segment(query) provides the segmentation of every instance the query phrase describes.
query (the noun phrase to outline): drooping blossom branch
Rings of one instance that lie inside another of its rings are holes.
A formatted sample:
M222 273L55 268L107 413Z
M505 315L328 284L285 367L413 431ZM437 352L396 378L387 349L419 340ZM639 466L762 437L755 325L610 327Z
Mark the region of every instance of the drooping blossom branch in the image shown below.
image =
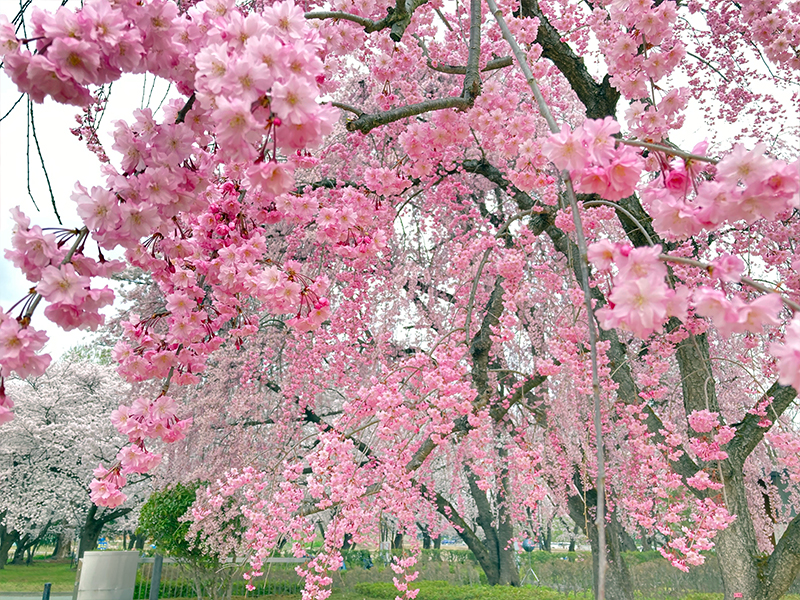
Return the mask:
M598 577L596 599L605 600L606 554L605 517L605 456L602 420L596 327L595 323L593 303L589 282L588 261L588 251L576 195L568 171L562 171L562 178L566 187L566 196L571 209L576 235L576 241L580 255L579 271L587 316L592 376L593 419L596 449L597 471L595 486L597 494L595 522L598 534ZM560 130L542 94L536 79L531 71L526 57L506 23L502 13L494 0L486 0L491 12L501 29L504 38L511 47L518 64L532 92L540 114L546 121L551 132L556 135Z

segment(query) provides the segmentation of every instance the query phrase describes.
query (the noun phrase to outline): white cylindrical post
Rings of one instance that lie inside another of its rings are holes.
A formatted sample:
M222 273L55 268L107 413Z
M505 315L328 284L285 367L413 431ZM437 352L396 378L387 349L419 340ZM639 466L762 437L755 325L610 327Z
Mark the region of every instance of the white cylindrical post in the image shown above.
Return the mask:
M84 554L76 600L133 600L136 576L139 559L139 551L91 551Z

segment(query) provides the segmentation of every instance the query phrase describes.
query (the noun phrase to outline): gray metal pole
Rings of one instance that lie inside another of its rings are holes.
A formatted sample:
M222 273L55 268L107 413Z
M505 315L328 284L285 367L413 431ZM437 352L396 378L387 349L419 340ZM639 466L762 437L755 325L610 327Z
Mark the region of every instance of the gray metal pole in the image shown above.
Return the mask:
M45 583L43 593L42 600L50 600L51 584L52 583Z
M149 600L158 600L159 596L161 578L163 562L163 556L157 554L154 559L151 582L150 587Z

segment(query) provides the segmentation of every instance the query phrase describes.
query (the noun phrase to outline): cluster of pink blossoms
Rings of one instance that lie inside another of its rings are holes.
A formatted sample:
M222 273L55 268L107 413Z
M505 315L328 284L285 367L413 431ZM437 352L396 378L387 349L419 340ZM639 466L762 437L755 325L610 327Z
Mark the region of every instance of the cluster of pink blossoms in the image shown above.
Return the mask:
M596 314L603 329L609 329L619 327L629 330L639 337L646 337L661 327L668 318L673 316L685 321L688 309L688 288L682 287L672 290L665 281L667 269L660 258L661 246L634 248L628 244L615 244L605 239L592 244L589 248L588 259L602 272L609 273L613 265L617 268L607 306L597 310Z
M670 289L665 280L667 270L660 258L661 246L634 248L626 243L613 243L606 238L589 245L588 258L600 273L610 274L612 267L616 267L617 271L610 284L611 292L608 297L608 305L597 310L596 314L603 329L619 328L626 329L643 339L658 329L672 316L686 322L690 298L695 315L711 319L719 333L726 337L735 333L760 333L764 326L780 326L779 314L783 308L783 300L778 293L763 294L749 303L734 295L730 300L723 290L700 286L692 292L684 284ZM800 389L800 380L797 374L800 363L800 317L795 317L787 328L784 344L771 343L770 351L778 360L779 382ZM722 281L738 281L743 265L739 258L724 254L710 265L711 273Z
M209 354L221 346L221 330L235 339L257 332L246 298L255 298L275 313L292 315L288 322L301 332L316 329L330 315L326 278L304 276L299 264L276 265L267 254L263 228L282 220L275 201L294 187L294 168L308 162L300 152L319 144L338 116L332 107L316 103L323 74L324 38L306 24L302 10L287 0L246 15L232 0L205 0L181 14L173 1L115 2L92 0L76 11L62 7L52 14L33 10L34 40L18 39L8 21L0 22L0 49L12 79L38 102L49 96L62 103L89 104L92 100L86 86L111 82L123 72L150 72L172 81L190 100L168 102L160 124L149 109L136 111L134 123L116 122L113 148L122 154L121 169L105 166L106 186L89 189L77 184L73 198L86 229L51 234L32 226L19 211L10 258L37 287L17 319L3 313L0 319L0 374L41 375L50 357L37 355L47 337L28 325L39 296L49 303L44 314L65 328L96 327L104 321L98 311L114 299L110 289L92 289L91 279L122 268L122 262L89 259L82 252L89 236L105 249L124 247L127 261L150 272L167 300L164 310L140 317L134 314L124 325L127 337L113 350L122 374L134 381L162 377L174 385L195 384ZM190 421L176 418L174 405L164 411L165 394L151 402L142 399L115 412L115 423L131 442L92 486L97 503L115 505L125 499L119 490L127 473L148 471L159 459L145 448L146 438L176 441ZM328 227L329 238L344 247L350 233ZM380 249L383 237L359 238L359 246ZM10 419L10 399L0 406L3 420ZM70 237L77 237L71 250L63 243ZM26 48L35 40L36 54Z
M736 429L726 425L720 425L718 413L705 410L700 411L693 411L687 418L690 426L696 433L707 434L714 432L713 437L704 435L690 438L689 446L700 460L707 462L725 460L729 455L721 448L735 437ZM704 489L708 487L715 487L715 484L710 483L707 476L701 475L690 484L699 489Z
M800 206L800 160L790 164L764 155L765 147L762 143L749 151L737 143L731 152L715 165L700 166L696 161L679 159L671 162L662 159L659 168L662 174L641 191L643 203L650 211L656 231L668 239L683 239L704 231L712 231L725 224L740 222L751 224L760 219L773 220ZM703 144L695 148L693 153L704 153L707 145ZM713 180L699 175L702 171L714 176Z
M612 136L620 131L619 124L609 116L602 120L586 120L582 126L572 131L567 124L562 125L560 133L551 135L543 145L542 151L558 168L568 170L577 190L586 193L595 193L608 200L619 200L634 193L644 167L644 162L638 152L627 146L616 146L616 139Z
M112 3L107 0L90 0L78 12L62 7L52 14L35 7L30 15L33 27L31 40L17 39L13 26L4 17L0 17L0 54L4 55L5 70L21 91L28 93L35 102L42 102L48 95L61 104L89 105L92 98L87 86L109 83L119 78L123 72L138 72L145 70L173 79L179 64L184 80L191 67L185 60L181 61L181 48L173 39L179 32L178 5L166 0L158 0L142 3L129 1ZM34 40L36 47L35 54L27 48Z
M763 46L765 55L774 63L787 66L789 69L800 70L800 28L798 24L800 17L800 4L796 2L790 2L787 7L783 7L777 0L746 0L741 3L741 17L751 31L754 39Z
M613 0L605 3L606 11L596 7L591 18L592 26L599 40L601 50L606 58L612 85L628 98L635 99L649 96L649 86L654 85L669 74L686 55L685 45L675 35L674 24L677 19L676 5L664 3L657 4L647 0Z
M5 257L13 262L35 286L20 302L20 316L16 318L0 309L0 388L4 378L13 372L22 377L42 375L50 362L50 355L38 353L48 340L46 334L30 326L30 317L39 301L43 299L49 303L44 315L67 331L78 328L95 330L105 321L100 309L112 303L114 296L110 288L90 288L90 278L96 276L106 276L122 267L122 263L118 261L95 260L83 254L85 239L80 231L59 230L55 233L47 233L37 226L31 226L30 221L17 207L11 210L15 226L11 237L12 248L5 251ZM0 421L8 421L13 417L11 401L2 393L0 401ZM75 237L69 257L65 243Z
M627 461L626 493L619 499L633 523L649 532L657 532L666 537L668 543L659 550L672 565L686 572L690 566L703 564L704 558L701 552L713 548L712 538L736 518L728 513L723 503L708 497L702 500L687 498L687 491L679 475L672 470L668 461L676 460L683 451L676 448L682 444L681 438L674 430L676 425L665 423L666 428L660 432L665 442L655 445L645 423L647 416L643 411L643 405L626 405L620 408L620 424L627 428L626 448L630 454ZM709 433L719 426L718 415L705 410L693 412L689 417L690 425L697 431ZM721 488L722 484L713 480L704 469L687 479L687 484L699 490ZM718 444L724 444L732 438L732 428L720 428ZM631 485L632 480L639 485Z
M95 478L90 485L92 501L99 505L113 507L123 503L126 497L120 490L127 483L126 476L131 473L146 473L159 464L161 456L145 449L145 439L159 437L164 441L169 443L181 440L192 421L191 418L180 420L177 416L177 405L173 399L163 394L153 401L146 398L137 398L130 407L122 405L111 414L112 422L118 430L129 438L131 445L120 450L117 456L118 463L109 470L101 465L94 471Z

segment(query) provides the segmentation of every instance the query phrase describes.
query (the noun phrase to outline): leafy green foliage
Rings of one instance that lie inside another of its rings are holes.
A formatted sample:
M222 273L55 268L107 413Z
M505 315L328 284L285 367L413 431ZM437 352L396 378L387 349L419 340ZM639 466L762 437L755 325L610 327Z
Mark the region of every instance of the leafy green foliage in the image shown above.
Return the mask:
M153 492L141 510L139 522L139 530L153 540L159 552L178 558L197 559L202 557L197 543L191 542L186 539L190 523L181 520L194 502L199 484L195 483L187 485L178 483L159 491Z

